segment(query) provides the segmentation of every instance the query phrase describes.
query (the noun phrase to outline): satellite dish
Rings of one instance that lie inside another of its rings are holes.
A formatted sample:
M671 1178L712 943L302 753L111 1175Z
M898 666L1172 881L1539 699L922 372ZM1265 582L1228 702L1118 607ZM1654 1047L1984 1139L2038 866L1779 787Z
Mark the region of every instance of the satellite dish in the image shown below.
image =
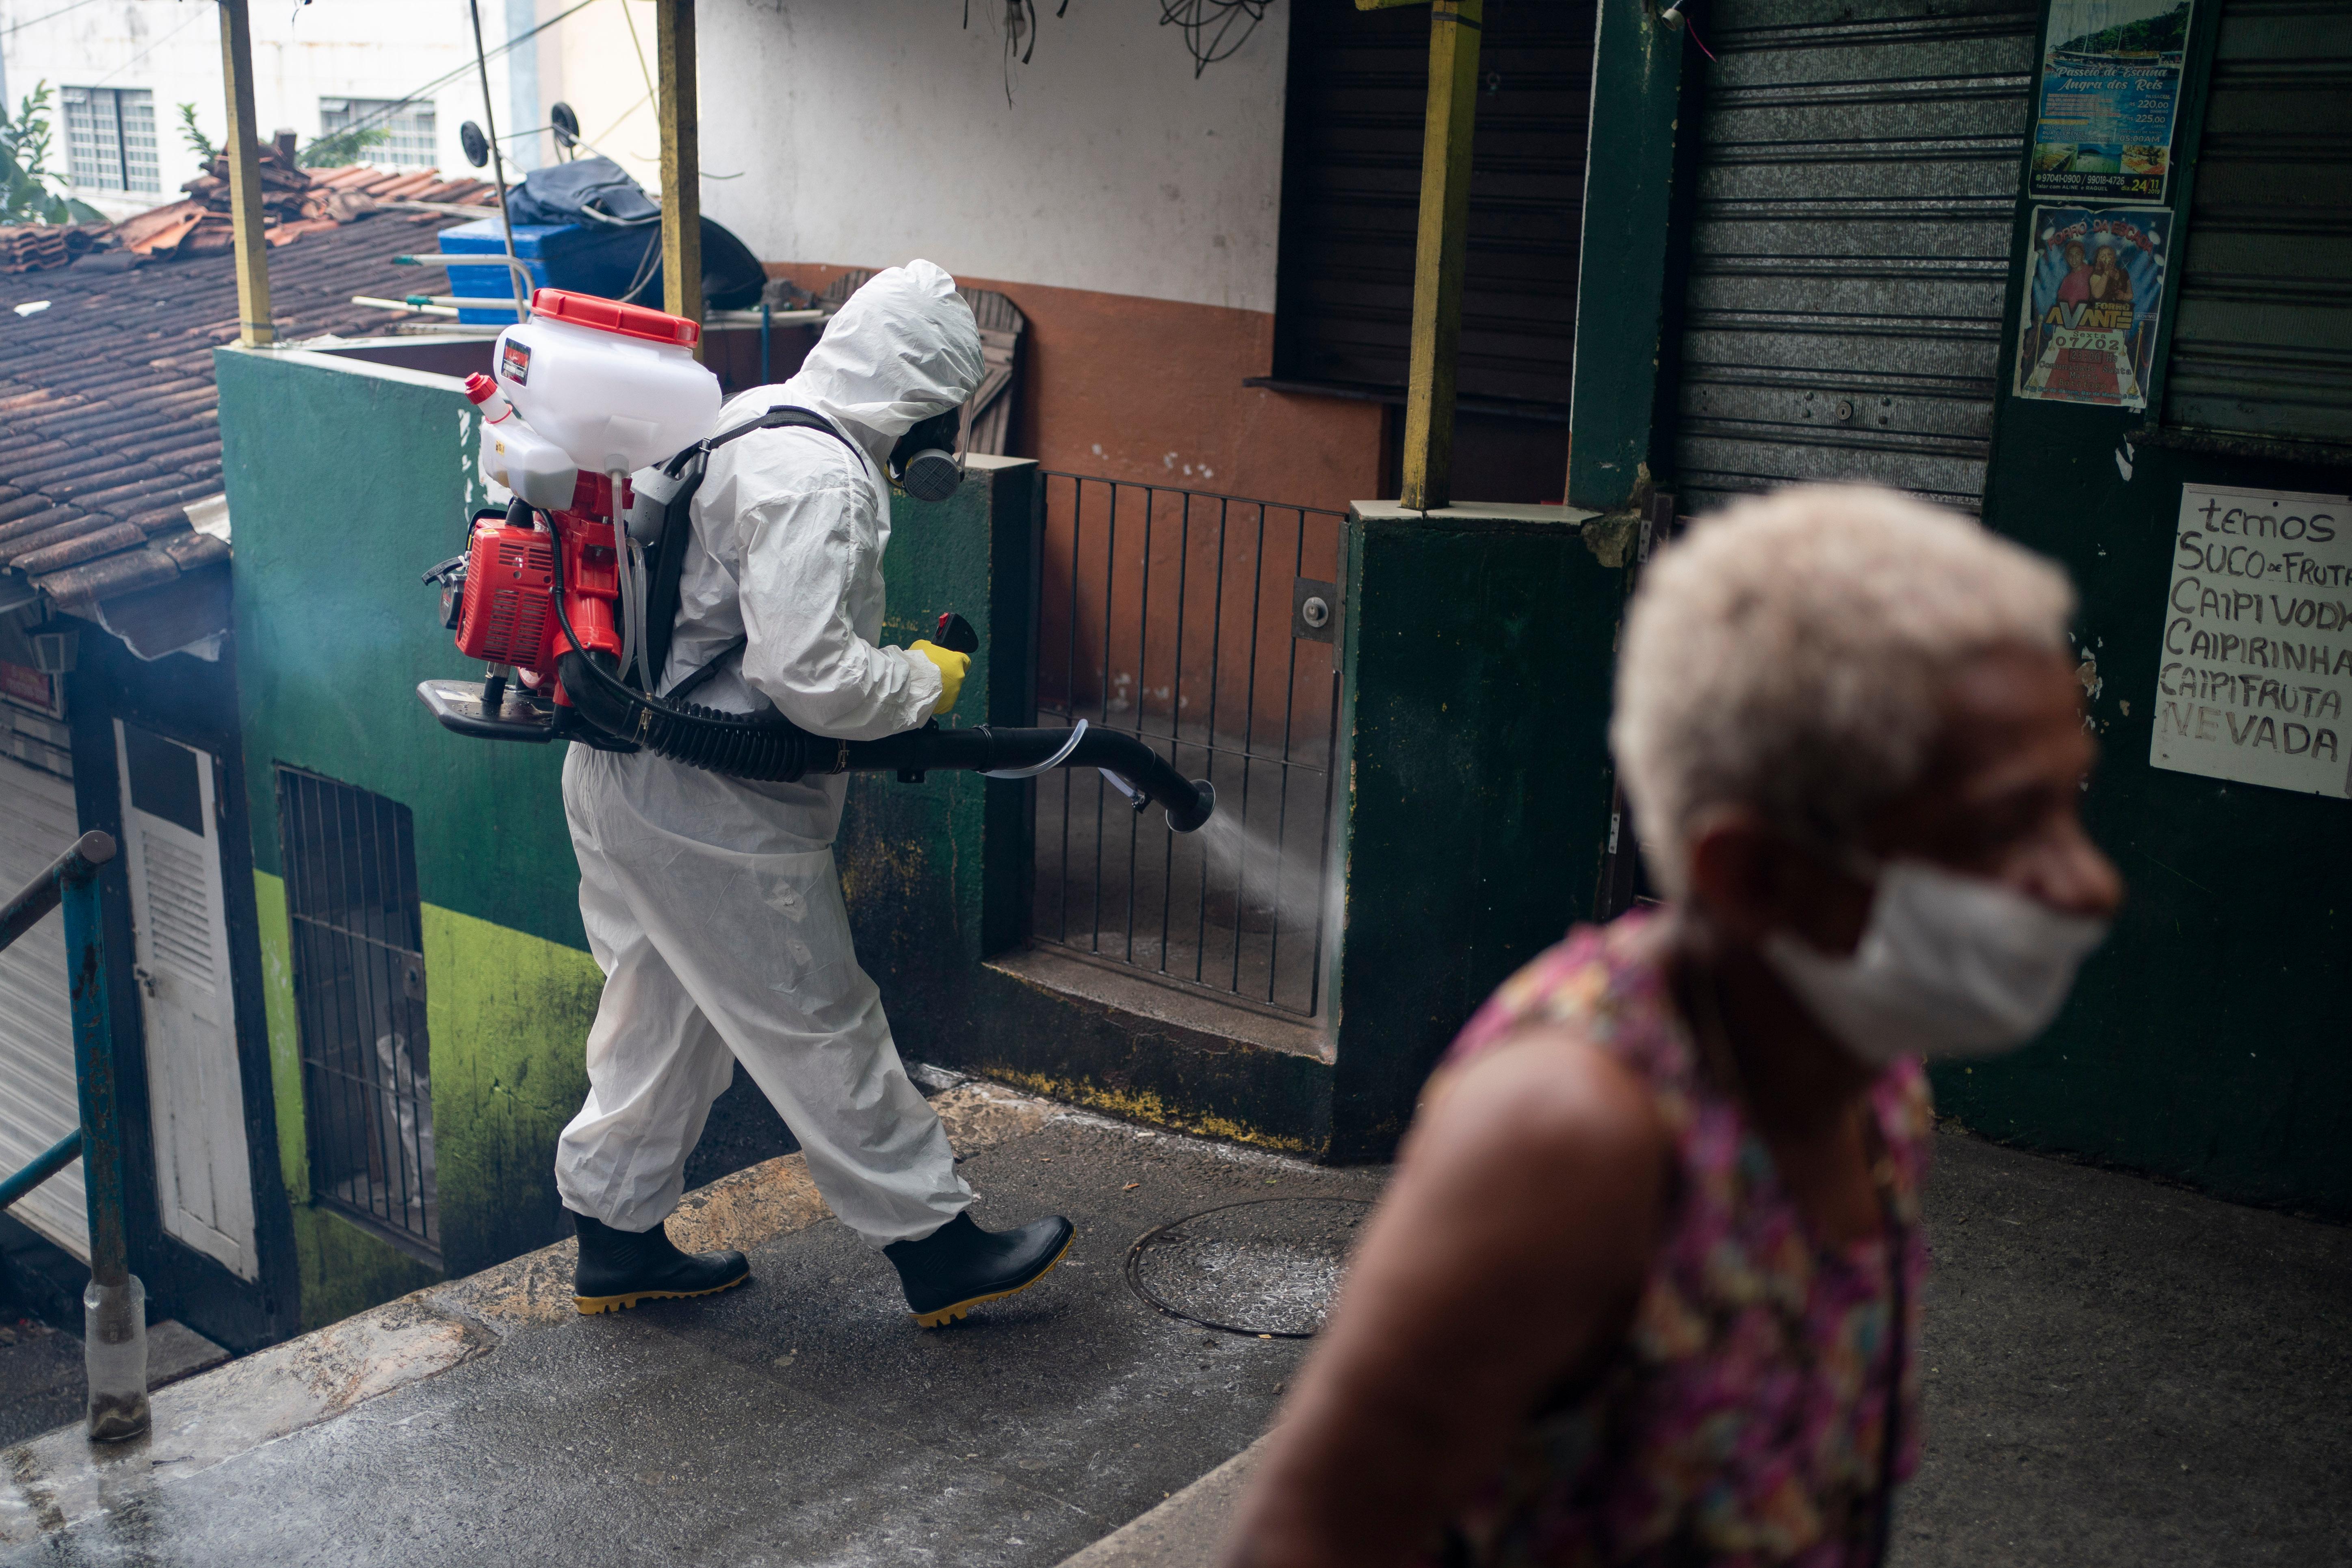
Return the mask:
M580 125L575 110L567 102L559 100L550 108L551 127L558 145L567 151L571 150L579 141Z
M480 126L470 120L462 123L459 132L462 151L468 163L477 169L484 168L490 161L490 150L488 139Z

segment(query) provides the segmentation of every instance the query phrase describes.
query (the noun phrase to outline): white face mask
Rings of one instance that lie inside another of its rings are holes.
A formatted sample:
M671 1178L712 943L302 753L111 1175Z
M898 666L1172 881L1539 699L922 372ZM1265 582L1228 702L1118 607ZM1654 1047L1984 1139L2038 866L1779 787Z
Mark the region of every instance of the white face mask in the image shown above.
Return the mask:
M2069 993L2081 963L2105 937L2108 921L2063 913L2000 884L1915 861L1896 861L1881 869L1865 930L1852 955L1833 958L1786 932L1773 932L1761 946L1764 958L1829 1033L1865 1063L1881 1067L1902 1056L1960 1058L1997 1055L2025 1044L2051 1023Z

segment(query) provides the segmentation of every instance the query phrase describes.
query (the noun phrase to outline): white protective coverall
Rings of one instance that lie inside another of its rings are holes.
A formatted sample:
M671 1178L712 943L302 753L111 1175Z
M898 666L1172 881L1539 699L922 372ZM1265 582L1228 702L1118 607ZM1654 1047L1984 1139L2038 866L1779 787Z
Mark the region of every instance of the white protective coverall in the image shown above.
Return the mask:
M972 1201L937 1117L903 1070L875 984L856 963L833 849L846 784L837 773L791 784L749 783L641 753L616 754L573 744L563 769L566 812L581 869L581 908L593 954L608 977L586 1047L590 1092L560 1140L555 1175L565 1205L625 1232L649 1230L678 1204L684 1164L739 1060L800 1141L816 1186L835 1215L874 1247L929 1234ZM692 699L731 712L777 710L818 735L865 741L918 727L931 716L942 689L939 669L920 654L879 646L891 502L885 464L895 441L917 422L964 403L981 380L983 358L973 315L943 269L920 260L879 273L852 295L792 380L731 399L714 429L727 429L785 403L816 410L858 444L866 460L822 431L791 427L749 433L714 450L695 502L665 690L743 635L749 642Z

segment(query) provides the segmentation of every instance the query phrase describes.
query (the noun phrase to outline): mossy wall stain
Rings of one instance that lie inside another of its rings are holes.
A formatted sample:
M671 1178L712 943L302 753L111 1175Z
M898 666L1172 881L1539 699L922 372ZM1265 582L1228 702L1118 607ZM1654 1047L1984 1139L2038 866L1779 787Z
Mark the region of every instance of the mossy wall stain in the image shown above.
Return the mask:
M281 1173L293 1206L305 1327L327 1323L444 1277L467 1274L561 1237L563 1223L551 1173L555 1140L586 1093L583 1042L601 993L602 973L584 952L429 904L422 906L436 1152L445 1271L433 1268L310 1201L305 1100L284 889L279 878L259 872L256 880Z
M566 1226L552 1176L553 1150L562 1129L578 1110L585 1096L584 1042L601 995L603 973L588 953L427 903L422 910L443 1250L451 1274L466 1274L562 1237Z
M306 1205L294 1208L293 1218L300 1282L300 1321L304 1331L321 1327L443 1280L445 1274L320 1206Z

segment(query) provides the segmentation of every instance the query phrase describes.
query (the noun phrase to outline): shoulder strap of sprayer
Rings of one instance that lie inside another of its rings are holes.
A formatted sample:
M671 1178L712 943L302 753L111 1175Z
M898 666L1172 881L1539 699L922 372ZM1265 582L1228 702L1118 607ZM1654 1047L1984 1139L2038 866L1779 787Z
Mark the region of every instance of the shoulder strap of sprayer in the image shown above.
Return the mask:
M687 447L658 466L658 473L677 485L666 500L656 536L649 545L645 625L648 647L647 665L656 681L667 662L679 604L681 567L690 532L690 506L706 473L709 452L753 431L791 427L811 428L842 442L863 467L870 465L866 454L822 415L799 405L776 405L754 420L746 421ZM740 636L675 686L667 695L678 700L698 688L745 644Z

